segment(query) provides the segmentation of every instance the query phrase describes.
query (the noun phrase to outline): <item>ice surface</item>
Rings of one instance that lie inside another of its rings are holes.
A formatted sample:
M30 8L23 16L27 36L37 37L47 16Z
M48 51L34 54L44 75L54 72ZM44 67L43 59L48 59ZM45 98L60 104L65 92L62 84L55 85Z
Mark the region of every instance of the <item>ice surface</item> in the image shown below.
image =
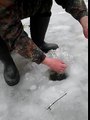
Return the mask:
M46 55L57 57L60 59L64 60L68 65L68 67L67 71L69 75L70 76L66 79L67 80L54 82L49 80L48 75L48 69L46 66L42 65L36 65L35 63L31 63L30 61L25 59L18 55L13 53L12 55L15 62L20 72L21 78L20 82L17 86L13 87L9 87L5 82L3 76L3 66L0 62L0 120L88 120L88 43L86 39L84 37L82 33L82 29L78 22L75 20L60 7L55 4L54 5L52 10L53 12L52 17L46 37L46 41L49 42L54 42L56 43L61 47L55 51L51 51ZM47 110L47 107L65 93L66 91L67 95L61 99L52 106L52 110ZM30 37L29 24L29 18L23 21L24 27Z

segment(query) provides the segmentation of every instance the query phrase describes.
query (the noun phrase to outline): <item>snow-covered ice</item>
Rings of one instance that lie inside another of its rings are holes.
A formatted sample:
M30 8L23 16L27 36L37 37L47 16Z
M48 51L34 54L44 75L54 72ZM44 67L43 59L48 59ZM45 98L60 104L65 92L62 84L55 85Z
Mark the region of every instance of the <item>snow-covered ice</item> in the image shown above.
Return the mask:
M61 47L55 51L51 51L47 55L51 56L52 58L52 52L53 52L54 57L57 57L64 60L68 65L68 67L67 71L69 75L69 76L66 80L60 81L50 81L49 78L48 68L46 66L42 65L38 65L29 61L14 53L12 55L15 62L20 72L21 78L20 82L17 86L11 87L8 86L5 82L3 76L3 66L0 61L0 120L88 120L88 42L84 37L82 31L82 29L78 22L75 20L67 13L60 7L55 4L54 3L52 10L53 12L49 27L47 32L46 39L47 42L54 42L56 43ZM30 37L30 33L28 25L29 25L29 18L22 21L24 25L25 29L29 35ZM51 108L51 110L47 109L49 106L59 98L65 94L66 93L67 93L64 97L56 102Z

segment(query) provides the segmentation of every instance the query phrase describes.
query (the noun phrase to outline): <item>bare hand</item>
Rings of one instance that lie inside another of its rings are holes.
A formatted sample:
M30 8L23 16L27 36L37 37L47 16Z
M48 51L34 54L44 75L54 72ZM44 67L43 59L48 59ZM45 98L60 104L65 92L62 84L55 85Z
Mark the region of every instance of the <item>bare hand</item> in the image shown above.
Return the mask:
M67 69L67 65L62 61L58 59L52 58L47 58L47 56L43 62L43 64L47 65L49 67L56 72L60 73L61 71L62 73L65 72L66 67Z
M88 28L84 28L83 31L84 35L88 40Z
M80 22L83 28L84 37L85 36L88 40L88 16L85 16L81 18Z

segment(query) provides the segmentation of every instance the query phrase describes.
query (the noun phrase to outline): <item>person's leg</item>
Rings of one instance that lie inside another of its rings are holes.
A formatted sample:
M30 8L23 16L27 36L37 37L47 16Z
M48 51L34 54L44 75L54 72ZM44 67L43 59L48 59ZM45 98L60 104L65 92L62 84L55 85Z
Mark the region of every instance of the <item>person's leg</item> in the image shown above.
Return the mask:
M40 8L36 13L36 14L30 17L30 25L31 35L32 39L37 46L43 51L46 53L50 50L53 49L54 49L54 50L58 48L58 45L54 44L51 44L45 42L45 40L44 42L46 33L50 20L51 14L52 0L47 0L49 1L44 0L41 4Z
M7 46L3 39L0 37L0 61L3 63L4 67L4 77L6 82L9 86L13 86L17 84L19 82L20 78L19 73L15 64L11 56Z
M46 32L49 24L50 18L50 13L45 13L47 14L39 15L38 15L31 17L30 21L31 35L32 39L37 46L44 52L46 53L50 50L53 49L54 50L58 48L58 45L50 43L47 43L44 41Z

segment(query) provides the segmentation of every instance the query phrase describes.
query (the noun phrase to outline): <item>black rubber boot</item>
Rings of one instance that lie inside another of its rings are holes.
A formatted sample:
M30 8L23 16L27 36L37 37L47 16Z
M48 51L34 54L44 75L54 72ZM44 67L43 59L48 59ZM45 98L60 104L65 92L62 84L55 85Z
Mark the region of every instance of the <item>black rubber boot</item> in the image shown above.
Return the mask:
M18 84L19 80L20 80L20 76L16 66L9 52L8 48L6 44L2 39L0 36L0 59L1 61L4 65L4 77L6 82L9 86L13 86L17 84Z
M44 52L46 53L50 50L53 49L54 50L58 48L58 45L57 44L45 43L44 40L45 36L48 26L50 19L50 14L48 17L47 15L43 16L45 15L41 16L38 15L36 16L31 17L30 21L31 35L32 39L37 46Z

